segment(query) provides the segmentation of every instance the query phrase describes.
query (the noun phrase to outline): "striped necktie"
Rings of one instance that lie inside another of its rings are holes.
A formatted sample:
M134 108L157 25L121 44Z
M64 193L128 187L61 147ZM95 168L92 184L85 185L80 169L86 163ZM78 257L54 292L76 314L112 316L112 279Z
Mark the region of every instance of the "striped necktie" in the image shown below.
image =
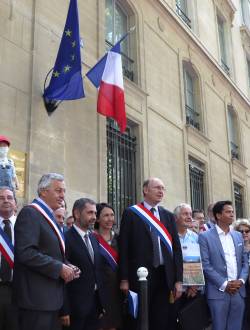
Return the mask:
M85 243L91 259L92 263L94 263L94 252L90 242L89 234L88 236L87 232L84 236Z

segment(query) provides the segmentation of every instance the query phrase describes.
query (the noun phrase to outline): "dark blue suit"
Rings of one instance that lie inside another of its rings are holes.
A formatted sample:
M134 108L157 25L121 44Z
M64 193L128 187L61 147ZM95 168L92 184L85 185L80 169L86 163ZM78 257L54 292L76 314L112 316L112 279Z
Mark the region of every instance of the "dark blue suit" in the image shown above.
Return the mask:
M34 329L55 329L58 321L58 312L63 303L63 295L64 281L61 279L60 274L64 260L64 256L61 251L59 241L55 233L41 213L31 206L25 206L18 215L15 226L15 260L13 278L13 299L20 309L20 328L25 330Z
M70 313L71 325L70 329L79 330L90 330L99 328L97 318L102 309L102 305L105 298L103 292L103 287L101 278L102 260L99 250L99 246L96 238L92 235L90 235L91 244L94 252L94 264L92 261L86 246L82 238L74 227L74 226L65 233L66 257L67 261L76 266L81 270L80 278L68 283L66 287L66 302L63 314Z
M158 209L161 223L164 225L172 237L173 257L169 252L165 245L161 243L161 248L164 264L157 268L153 268L153 244L149 226L136 214L129 208L125 209L122 218L120 231L119 244L120 261L119 263L121 280L128 280L130 289L138 293L139 287L137 273L137 269L142 266L147 268L149 272L148 279L148 284L149 290L148 294L149 306L149 329L164 330L169 327L170 311L169 297L170 291L174 289L175 282L182 282L183 268L182 252L173 214L159 205ZM137 325L135 321L129 325L129 330L136 329Z

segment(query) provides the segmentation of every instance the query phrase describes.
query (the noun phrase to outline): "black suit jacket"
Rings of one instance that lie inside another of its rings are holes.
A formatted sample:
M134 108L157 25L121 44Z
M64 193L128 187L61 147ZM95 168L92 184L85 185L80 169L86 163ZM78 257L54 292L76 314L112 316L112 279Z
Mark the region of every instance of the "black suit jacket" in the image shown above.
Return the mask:
M99 308L103 303L105 298L103 290L103 286L101 276L103 264L102 257L99 251L99 245L96 239L93 235L89 235L94 252L94 265L91 259L85 244L82 238L73 226L65 233L66 255L67 261L76 266L81 270L81 274L79 278L74 280L66 285L66 300L64 308L61 314L65 315L69 313L77 318L84 318L90 313L94 303L95 295L95 284L97 284L99 301L100 303Z
M63 301L63 289L64 283L59 274L61 270L64 257L61 251L58 239L53 230L42 215L37 210L30 206L27 206L22 209L17 218L14 229L15 233L14 266L13 279L13 289L14 301L17 302L18 306L25 309L45 311L55 311L61 308Z
M128 207L124 212L122 217L121 224L119 242L120 261L119 262L121 280L128 280L131 289L137 291L138 285L137 269L140 267L146 267L150 273L153 263L153 245L149 226L137 215L131 210ZM161 246L164 263L167 285L170 290L174 288L174 284L178 281L182 282L183 264L181 248L176 228L174 215L170 212L162 207L158 207L161 223L167 228L173 239L173 258L165 246L161 242Z

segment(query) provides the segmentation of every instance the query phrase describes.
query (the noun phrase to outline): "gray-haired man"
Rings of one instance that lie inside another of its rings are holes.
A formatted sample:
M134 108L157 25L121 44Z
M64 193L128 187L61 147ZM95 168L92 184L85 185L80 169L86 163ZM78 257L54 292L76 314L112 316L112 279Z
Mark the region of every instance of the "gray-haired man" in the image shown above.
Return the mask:
M68 282L79 276L72 265L65 265L65 258L64 254L65 248L63 235L59 229L54 218L53 211L60 207L65 195L65 186L63 176L55 173L50 173L42 176L38 185L38 197L29 205L23 208L17 218L15 228L15 254L14 277L14 296L20 310L20 326L21 330L37 330L44 329L49 330L56 329L58 320L58 311L61 307L63 302L63 288L64 282Z

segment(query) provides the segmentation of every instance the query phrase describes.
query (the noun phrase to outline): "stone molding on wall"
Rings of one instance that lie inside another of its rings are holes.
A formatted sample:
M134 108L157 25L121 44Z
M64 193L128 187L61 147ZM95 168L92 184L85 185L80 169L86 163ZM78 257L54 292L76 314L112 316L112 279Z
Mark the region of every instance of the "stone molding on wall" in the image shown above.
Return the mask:
M231 0L214 0L215 4L223 14L225 14L230 18L231 22L233 21L235 13L237 9L236 8Z
M250 30L247 25L242 25L240 28L242 43L245 50L250 54Z
M233 158L231 162L232 162L232 172L234 176L240 179L241 179L244 183L246 179L247 167L238 160L234 158Z
M202 153L202 154L207 155L208 151L208 146L211 141L210 139L201 132L189 125L186 125L187 139L188 144L194 148Z

